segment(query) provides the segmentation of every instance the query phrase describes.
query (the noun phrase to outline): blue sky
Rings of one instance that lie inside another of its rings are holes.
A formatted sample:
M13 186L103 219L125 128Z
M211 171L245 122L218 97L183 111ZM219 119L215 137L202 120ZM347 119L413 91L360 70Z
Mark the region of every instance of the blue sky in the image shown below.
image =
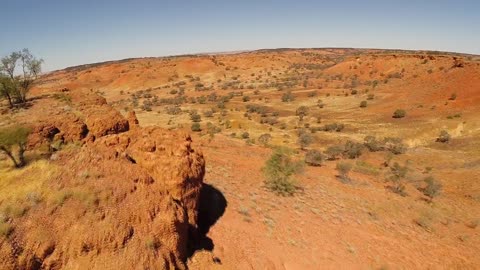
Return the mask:
M286 47L345 47L419 49L440 50L480 54L480 1L408 0L399 1L382 0L335 0L325 1L299 0L293 1L275 0L214 0L210 1L178 0L157 1L147 0L128 1L118 0L56 0L0 0L0 11L3 23L0 29L0 57L12 51L27 48L34 54L45 60L44 70L48 71L81 64L134 57L160 56L180 54Z

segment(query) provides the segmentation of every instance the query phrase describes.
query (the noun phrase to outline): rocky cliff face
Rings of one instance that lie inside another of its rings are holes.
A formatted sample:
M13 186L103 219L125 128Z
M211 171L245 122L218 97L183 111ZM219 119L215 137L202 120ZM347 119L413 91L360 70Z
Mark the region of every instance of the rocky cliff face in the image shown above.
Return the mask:
M51 162L59 166L57 176L48 182L49 199L39 202L24 216L13 221L14 229L10 237L0 239L0 264L6 269L183 269L189 253L198 240L198 216L199 198L203 180L205 164L202 154L193 148L189 135L157 128L140 128L134 114L130 114L127 120L105 103L102 98L90 93L71 94L73 112L57 115L39 123L30 139L30 147L35 148L42 144L52 145L56 142L77 142L76 146L57 152Z

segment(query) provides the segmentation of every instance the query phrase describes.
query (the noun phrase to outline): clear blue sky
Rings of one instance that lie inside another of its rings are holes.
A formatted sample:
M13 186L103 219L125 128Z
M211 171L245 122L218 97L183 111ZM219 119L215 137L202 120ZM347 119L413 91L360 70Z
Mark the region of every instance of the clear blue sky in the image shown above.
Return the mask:
M0 30L0 56L27 47L35 55L45 59L44 69L48 71L81 64L134 57L161 56L178 54L286 47L354 47L440 50L480 54L480 0L415 0L332 0L328 1L298 0L287 1L281 0L216 0L212 1L190 0L170 0L164 1L136 0L71 0L0 0L0 13L3 24Z

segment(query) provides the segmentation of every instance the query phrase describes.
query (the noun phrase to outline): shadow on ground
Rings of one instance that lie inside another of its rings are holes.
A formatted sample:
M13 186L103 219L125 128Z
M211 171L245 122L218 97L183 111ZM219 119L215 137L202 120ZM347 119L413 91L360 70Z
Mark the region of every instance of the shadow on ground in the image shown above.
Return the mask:
M213 241L207 235L210 229L220 218L224 213L227 206L227 201L222 192L217 189L213 186L208 184L203 183L202 188L200 194L199 205L198 228L199 239L195 242L197 242L192 248L189 255L191 256L198 250L205 250L212 251L214 247Z

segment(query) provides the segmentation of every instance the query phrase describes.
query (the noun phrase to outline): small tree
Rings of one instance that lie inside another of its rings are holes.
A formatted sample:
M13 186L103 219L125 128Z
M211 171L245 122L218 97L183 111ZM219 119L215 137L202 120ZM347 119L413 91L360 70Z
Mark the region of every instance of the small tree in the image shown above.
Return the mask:
M267 188L272 191L278 195L285 196L289 196L293 195L298 188L293 177L293 176L301 171L303 167L302 162L294 161L292 158L292 152L287 148L277 148L272 154L270 158L265 162L265 165L262 169L265 176L265 183Z
M44 60L37 59L30 53L28 49L24 49L21 51L13 52L9 55L2 58L0 62L0 71L3 75L1 81L0 92L9 102L10 107L13 107L14 103L19 103L23 104L27 102L27 95L41 71L41 65ZM4 83L5 79L8 83Z
M309 150L305 155L305 163L311 166L321 166L323 162L324 158L323 155L320 151L316 150Z
M308 115L309 110L308 107L304 106L299 106L301 107L298 107L296 111L296 115L298 116L300 121L302 121L305 116Z
M7 127L0 130L0 151L4 152L12 161L15 167L19 168L24 166L26 162L25 163L24 153L26 149L27 138L30 133L30 129L22 126L10 126L12 127ZM17 157L15 157L14 148L17 148Z

